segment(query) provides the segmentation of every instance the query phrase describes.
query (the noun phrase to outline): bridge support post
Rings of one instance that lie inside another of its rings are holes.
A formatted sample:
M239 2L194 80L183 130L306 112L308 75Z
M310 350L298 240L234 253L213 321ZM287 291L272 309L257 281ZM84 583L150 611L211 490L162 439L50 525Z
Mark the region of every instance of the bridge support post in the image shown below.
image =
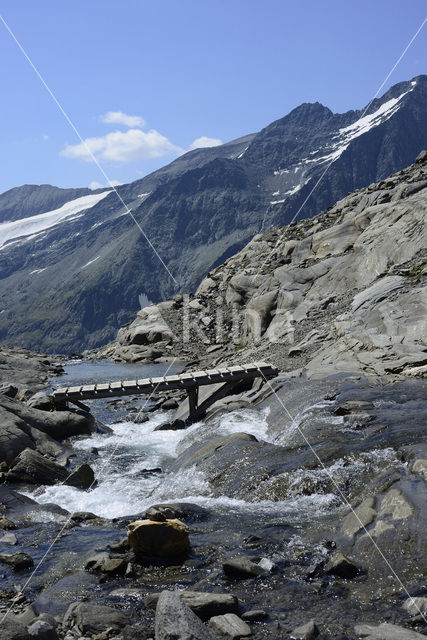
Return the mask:
M189 420L191 420L192 416L197 412L198 406L198 393L199 389L198 387L188 388L187 391L188 398L189 404Z

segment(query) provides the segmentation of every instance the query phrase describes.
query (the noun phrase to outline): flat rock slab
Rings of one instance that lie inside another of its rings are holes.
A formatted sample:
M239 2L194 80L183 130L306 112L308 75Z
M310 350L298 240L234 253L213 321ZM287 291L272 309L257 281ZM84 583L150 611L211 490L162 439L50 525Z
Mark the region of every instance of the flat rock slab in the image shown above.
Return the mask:
M205 625L191 610L181 599L176 592L168 591L163 591L159 597L156 609L155 628L155 640L213 640L211 634Z
M129 616L113 608L101 605L92 605L87 603L75 602L69 606L63 620L63 630L69 630L76 627L82 636L95 635L101 633L109 628L118 635L129 622Z
M266 574L269 572L261 566L251 561L245 557L237 557L233 558L230 558L223 561L223 570L227 578L234 579L247 579Z
M252 633L250 626L235 614L230 613L220 616L216 616L211 618L209 625L214 631L217 634L222 638L232 640L238 640L242 638L250 637Z
M373 626L365 624L357 625L355 627L355 632L360 638L364 638L368 640L425 640L426 636L411 630L409 630L399 626L387 623L383 623L378 626Z

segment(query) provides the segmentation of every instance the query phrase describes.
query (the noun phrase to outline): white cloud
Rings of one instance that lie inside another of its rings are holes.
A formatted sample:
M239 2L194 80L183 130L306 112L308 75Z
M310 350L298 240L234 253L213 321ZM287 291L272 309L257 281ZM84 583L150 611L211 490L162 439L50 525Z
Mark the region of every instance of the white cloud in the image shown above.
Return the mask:
M126 114L120 111L111 111L101 116L101 121L108 124L122 124L130 128L135 127L144 127L146 123L145 123L144 119L139 116L134 116Z
M105 188L107 186L115 187L123 184L122 182L112 179L114 180L109 180L107 185L105 185L97 181L93 181L89 184L89 188L92 190L96 190L101 188Z
M95 190L105 187L100 182L96 181L92 181L89 185L89 189L94 190Z
M223 144L222 140L214 138L210 138L205 136L203 136L194 140L188 149L193 150L199 148L204 148L218 146Z
M183 153L183 149L174 145L164 136L155 130L144 132L139 129L130 129L126 132L116 131L101 137L86 138L83 143L68 145L60 152L62 156L70 158L81 159L91 162L92 158L91 153L98 159L116 162L129 162L143 159L156 158L168 155L179 155Z

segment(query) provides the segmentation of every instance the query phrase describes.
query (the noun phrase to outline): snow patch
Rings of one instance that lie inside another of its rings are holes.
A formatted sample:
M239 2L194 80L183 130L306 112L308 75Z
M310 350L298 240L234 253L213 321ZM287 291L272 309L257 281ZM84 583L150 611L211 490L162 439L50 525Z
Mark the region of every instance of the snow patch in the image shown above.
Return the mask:
M9 240L26 236L28 240L41 232L58 224L63 220L74 216L83 210L88 209L94 206L109 194L112 190L107 190L101 193L88 195L81 197L66 203L57 209L19 220L0 224L0 248Z

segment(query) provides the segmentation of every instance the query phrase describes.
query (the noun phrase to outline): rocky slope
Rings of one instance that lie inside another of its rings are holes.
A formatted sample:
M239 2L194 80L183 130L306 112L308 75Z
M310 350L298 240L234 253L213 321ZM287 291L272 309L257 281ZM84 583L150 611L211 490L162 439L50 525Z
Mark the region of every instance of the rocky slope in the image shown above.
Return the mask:
M426 118L426 76L420 76L410 81L397 84L366 110L335 114L319 103L302 105L258 133L218 147L192 151L161 170L131 184L119 187L119 192L165 262L173 278L165 270L114 194L107 195L95 205L36 233L10 239L0 250L1 279L0 284L0 340L51 351L72 352L104 343L115 335L118 327L133 318L141 296L156 303L176 293L194 290L208 271L231 256L261 230L285 224L302 208L299 218L307 218L330 206L349 192L382 179L412 162L421 149L427 147ZM311 196L312 189L331 161L331 166ZM22 217L22 213L13 212L13 217Z
M427 301L426 278L427 153L422 151L415 164L369 187L355 191L315 218L259 234L238 253L210 272L192 296L160 303L141 310L133 322L119 331L116 341L98 352L108 357L131 362L175 357L206 366L222 362L245 362L264 359L287 371L303 368L308 377L318 377L341 372L363 373L379 376L386 374L424 375L427 369L425 338L427 331Z

